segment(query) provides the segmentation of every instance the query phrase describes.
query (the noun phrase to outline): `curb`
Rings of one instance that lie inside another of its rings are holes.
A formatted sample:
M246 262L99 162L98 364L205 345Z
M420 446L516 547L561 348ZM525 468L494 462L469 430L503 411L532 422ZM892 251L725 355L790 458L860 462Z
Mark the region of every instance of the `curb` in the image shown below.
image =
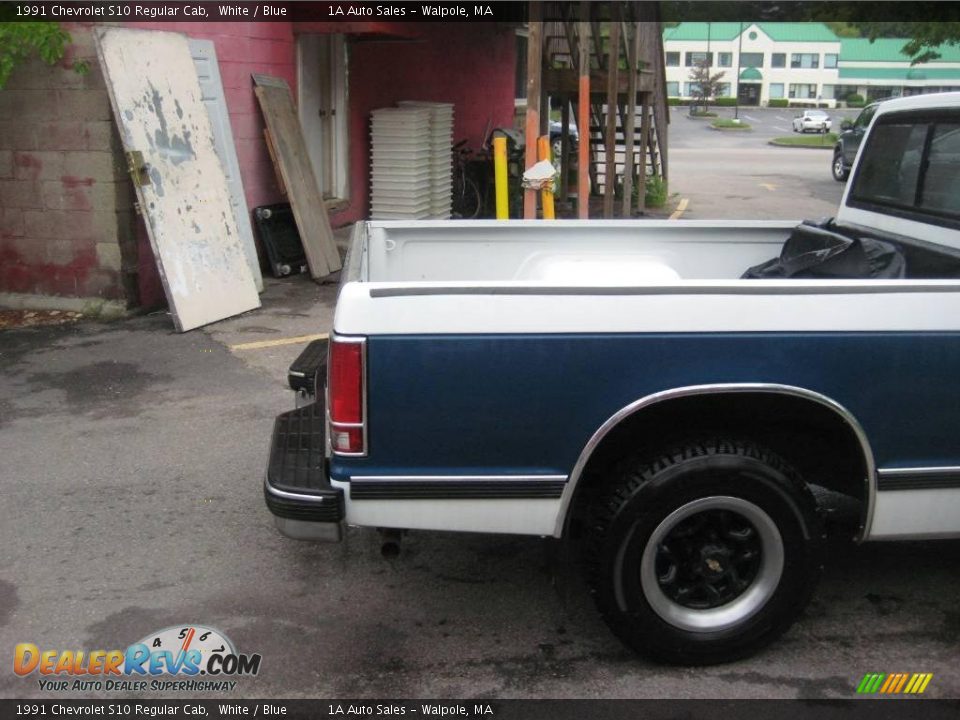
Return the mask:
M792 144L775 142L774 140L770 140L767 144L778 147L782 147L796 149L819 150L834 150L834 144L814 145L796 145Z

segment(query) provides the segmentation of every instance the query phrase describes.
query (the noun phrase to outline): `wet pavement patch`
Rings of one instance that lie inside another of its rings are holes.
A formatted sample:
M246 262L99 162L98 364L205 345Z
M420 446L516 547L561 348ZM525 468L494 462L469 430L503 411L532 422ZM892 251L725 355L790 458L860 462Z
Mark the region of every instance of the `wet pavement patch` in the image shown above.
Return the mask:
M58 373L33 373L27 378L30 383L44 387L51 387L66 392L66 403L75 409L94 408L118 401L126 402L145 393L153 384L169 380L169 376L143 372L136 364L111 361L101 361Z
M7 581L0 579L0 627L7 625L11 616L20 603L17 592L16 586Z
M175 611L165 611L131 606L114 613L99 621L91 624L86 628L91 646L104 647L126 647L142 638L148 633L172 626L178 622L183 622L182 617Z

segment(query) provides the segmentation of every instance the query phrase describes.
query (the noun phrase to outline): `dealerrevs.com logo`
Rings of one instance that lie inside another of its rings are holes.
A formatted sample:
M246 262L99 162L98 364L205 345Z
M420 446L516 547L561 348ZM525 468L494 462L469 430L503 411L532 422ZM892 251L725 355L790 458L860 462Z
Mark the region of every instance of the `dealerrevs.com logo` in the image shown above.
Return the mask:
M19 643L14 652L14 672L23 678L37 673L40 690L48 691L182 691L187 692L210 691L230 692L239 682L233 678L258 675L262 655L237 653L232 642L222 633L214 629L198 625L171 626L151 634L122 650L75 650L41 649L33 643Z

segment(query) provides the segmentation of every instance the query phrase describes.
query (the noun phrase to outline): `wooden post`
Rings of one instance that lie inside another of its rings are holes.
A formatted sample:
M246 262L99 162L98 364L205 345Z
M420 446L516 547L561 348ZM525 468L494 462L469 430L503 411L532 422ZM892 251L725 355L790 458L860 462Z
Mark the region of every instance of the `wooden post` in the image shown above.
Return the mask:
M537 140L539 136L540 120L542 41L542 8L539 0L532 0L529 4L529 26L527 56L527 104L525 124L525 170L537 163ZM528 219L536 219L537 191L528 189L524 191L524 209L523 218Z
M570 144L569 124L570 120L570 97L564 94L562 98L561 121L561 137L560 156L558 159L561 171L559 189L560 200L567 203L569 190Z
M615 12L618 4L614 3L610 7L613 15L609 24L609 44L607 56L607 73L606 122L604 142L605 154L605 172L603 214L604 218L612 218L615 198L616 168L616 138L618 91L618 62L620 42L620 24Z
M580 5L579 40L579 75L578 98L578 181L577 185L578 201L578 219L589 219L589 207L590 185L589 178L590 156L590 79L589 75L590 65L589 51L590 43L590 3L586 0L582 0Z
M626 123L624 124L625 150L622 216L627 219L631 217L634 169L635 121L637 89L637 67L640 33L639 23L632 23L633 31L633 37L628 39L628 83L626 105ZM638 208L643 208L643 187L641 186ZM644 179L641 173L640 182Z
M539 116L540 120L538 131L538 138L549 133L549 127L551 112L548 89L541 81L540 110ZM549 67L546 55L541 58L541 68L546 66ZM544 48L546 49L545 37L541 39L544 44Z
M645 211L645 183L647 172L647 154L649 149L650 127L650 115L653 109L651 106L652 93L646 92L641 95L641 139L639 161L639 171L641 180L644 184L640 187L639 191L638 210Z

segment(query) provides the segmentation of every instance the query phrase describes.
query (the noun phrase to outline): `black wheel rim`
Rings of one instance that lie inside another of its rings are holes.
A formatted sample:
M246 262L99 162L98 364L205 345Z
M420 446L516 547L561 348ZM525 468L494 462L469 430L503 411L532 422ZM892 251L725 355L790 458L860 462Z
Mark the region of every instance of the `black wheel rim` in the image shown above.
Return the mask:
M746 517L729 510L716 509L703 511L685 519L672 528L657 548L656 563L657 581L662 591L670 600L684 607L696 609L708 609L727 604L743 594L757 576L762 560L762 547L757 530Z
M779 528L764 508L744 498L728 496L707 496L690 501L677 508L663 519L646 539L640 559L638 578L643 596L653 611L669 624L690 632L713 632L736 626L760 611L775 594L784 570L785 552Z

